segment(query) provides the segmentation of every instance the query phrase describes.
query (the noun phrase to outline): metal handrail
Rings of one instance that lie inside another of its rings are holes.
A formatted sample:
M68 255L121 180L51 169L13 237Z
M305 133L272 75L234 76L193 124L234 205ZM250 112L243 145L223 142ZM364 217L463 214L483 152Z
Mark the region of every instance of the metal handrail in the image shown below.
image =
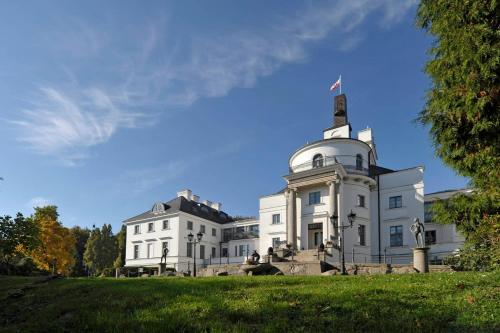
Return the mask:
M364 167L363 164L366 164L366 159L362 158L362 167L359 169L356 164L357 155L335 155L333 156L324 156L323 158L309 161L292 167L290 167L290 172L293 173L329 166L337 164L340 164L351 173L356 173L364 175L368 175L369 169ZM350 159L355 163L353 164L347 163L346 159Z

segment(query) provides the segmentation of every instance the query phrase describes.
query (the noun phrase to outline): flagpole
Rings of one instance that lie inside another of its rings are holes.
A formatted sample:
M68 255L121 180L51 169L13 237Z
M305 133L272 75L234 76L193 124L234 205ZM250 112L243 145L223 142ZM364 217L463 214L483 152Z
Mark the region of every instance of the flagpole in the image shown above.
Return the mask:
M342 94L342 86L341 75L339 76L340 82L340 94Z

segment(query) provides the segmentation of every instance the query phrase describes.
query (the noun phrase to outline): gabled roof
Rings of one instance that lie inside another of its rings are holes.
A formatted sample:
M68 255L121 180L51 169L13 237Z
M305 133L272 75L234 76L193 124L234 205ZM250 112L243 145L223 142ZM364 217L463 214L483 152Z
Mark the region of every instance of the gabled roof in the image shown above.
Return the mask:
M160 213L154 213L151 209L143 213L123 221L125 223L147 219L155 218L179 212L183 212L208 220L221 224L233 222L233 218L226 213L212 208L204 204L189 200L182 196L181 196L164 203L163 202L164 211ZM155 203L155 208L158 206Z
M444 200L449 198L455 195L456 194L461 193L466 195L470 194L473 190L473 189L468 188L465 188L461 189L451 189L439 191L438 192L428 193L424 195L424 201L427 202L431 202L440 199Z

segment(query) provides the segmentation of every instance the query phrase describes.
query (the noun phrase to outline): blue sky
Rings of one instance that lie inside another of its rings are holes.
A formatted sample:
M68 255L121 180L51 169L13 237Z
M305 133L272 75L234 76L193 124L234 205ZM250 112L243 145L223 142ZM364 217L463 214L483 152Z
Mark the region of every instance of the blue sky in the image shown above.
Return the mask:
M116 231L122 220L149 209L154 202L173 198L178 190L189 188L203 199L222 202L228 214L258 215L258 197L280 190L284 185L288 157L299 146L322 137L322 130L331 125L333 96L327 88L342 74L343 90L347 95L349 117L354 133L368 126L374 130L380 165L394 169L425 165L425 193L466 186L466 179L459 177L436 158L426 129L413 122L424 103L425 92L431 85L423 70L431 39L414 26L416 1L390 0L353 0L349 1L268 1L264 2L246 1L154 1L18 2L3 2L0 6L0 174L0 214L31 213L33 205L56 204L63 222L66 226L111 223Z

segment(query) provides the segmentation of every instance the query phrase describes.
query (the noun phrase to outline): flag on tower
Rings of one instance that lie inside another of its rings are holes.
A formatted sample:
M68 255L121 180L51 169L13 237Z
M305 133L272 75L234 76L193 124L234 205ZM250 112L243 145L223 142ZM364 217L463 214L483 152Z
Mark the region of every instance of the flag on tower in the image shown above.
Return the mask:
M330 91L333 91L338 88L341 87L341 76L339 76L339 79L330 87Z

